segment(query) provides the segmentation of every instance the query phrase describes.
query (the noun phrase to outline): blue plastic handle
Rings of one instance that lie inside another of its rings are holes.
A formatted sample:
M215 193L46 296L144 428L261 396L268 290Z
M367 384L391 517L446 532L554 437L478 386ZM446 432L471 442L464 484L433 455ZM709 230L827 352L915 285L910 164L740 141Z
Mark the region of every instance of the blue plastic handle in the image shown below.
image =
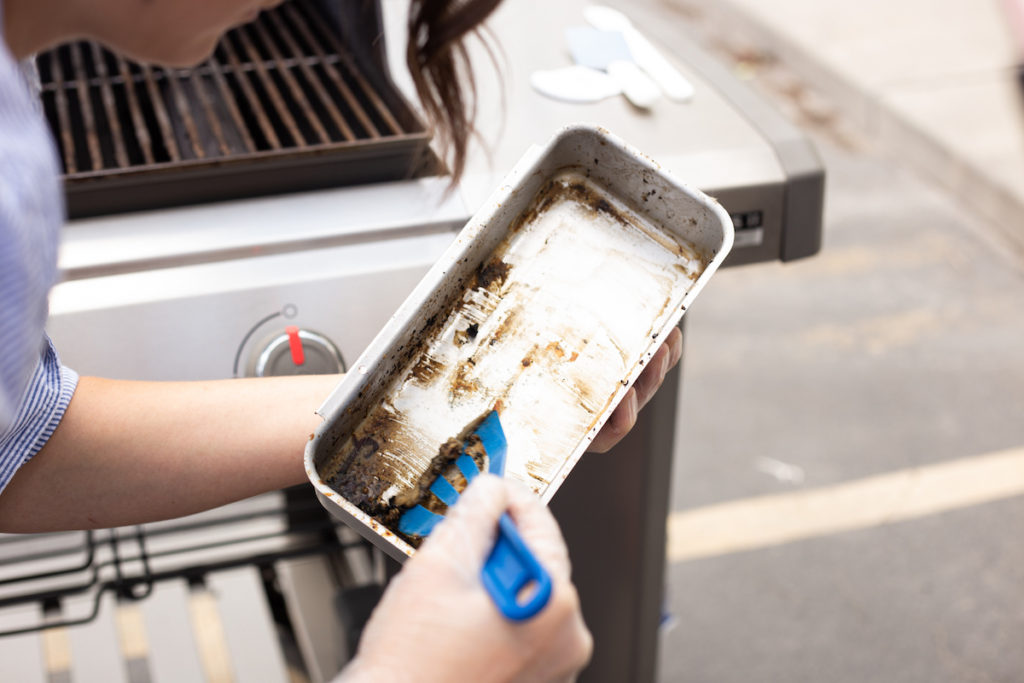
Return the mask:
M501 515L496 543L484 565L481 574L483 584L498 608L511 621L523 621L535 615L547 605L552 591L552 579L524 542L508 513Z

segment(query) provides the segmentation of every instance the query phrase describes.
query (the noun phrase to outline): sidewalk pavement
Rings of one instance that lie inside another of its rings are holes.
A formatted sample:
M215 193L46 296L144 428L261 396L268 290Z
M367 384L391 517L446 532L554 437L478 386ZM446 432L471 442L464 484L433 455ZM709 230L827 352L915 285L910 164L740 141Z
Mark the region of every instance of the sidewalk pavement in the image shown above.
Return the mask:
M719 40L739 44L744 41L780 61L882 148L930 177L986 220L998 242L1024 256L1024 94L1017 76L1021 53L1007 10L1020 0L791 0L663 0L713 33Z

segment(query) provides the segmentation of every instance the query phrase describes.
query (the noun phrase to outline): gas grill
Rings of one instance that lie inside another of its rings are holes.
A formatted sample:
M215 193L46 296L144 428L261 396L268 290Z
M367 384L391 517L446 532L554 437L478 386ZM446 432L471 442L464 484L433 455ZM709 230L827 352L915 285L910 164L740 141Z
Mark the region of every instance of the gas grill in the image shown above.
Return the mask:
M353 3L337 3L330 9L314 0L294 0L261 14L255 21L228 32L208 61L193 69L167 69L131 62L91 42L72 43L37 56L43 106L60 149L70 218L350 184L375 182L438 173L437 159L429 151L427 133L406 102L378 68L376 78L369 76L372 64L361 65L343 42L334 22L349 22Z
M490 25L505 55L501 81L486 71L489 59L482 47L470 50L478 72L480 134L487 147L471 146L465 177L451 194L443 166L428 155L410 80L404 70L405 0L341 2L293 0L230 34L209 62L189 71L130 64L90 44L67 45L39 59L44 105L62 152L71 220L64 234L59 263L65 280L51 293L49 330L66 364L87 375L146 380L219 379L273 366L274 372L335 371L358 356L514 163L568 122L597 121L686 181L716 197L734 218L737 242L725 265L803 258L820 248L824 172L813 148L803 135L666 20L661 0L612 1L669 54L696 89L692 103L660 102L644 113L615 98L584 107L547 100L529 88L530 71L567 65L564 27L582 23L583 0L505 0ZM345 661L388 575L397 568L317 509L312 491L302 488L263 496L185 520L84 534L0 538L0 657L0 680L56 681L329 680ZM585 618L595 638L595 659L579 680L586 682L654 681L663 604L664 544L672 459L687 455L675 429L680 372L673 372L614 453L584 457L550 504L568 542ZM316 367L289 367L287 353L273 355L294 336L319 348L306 356Z

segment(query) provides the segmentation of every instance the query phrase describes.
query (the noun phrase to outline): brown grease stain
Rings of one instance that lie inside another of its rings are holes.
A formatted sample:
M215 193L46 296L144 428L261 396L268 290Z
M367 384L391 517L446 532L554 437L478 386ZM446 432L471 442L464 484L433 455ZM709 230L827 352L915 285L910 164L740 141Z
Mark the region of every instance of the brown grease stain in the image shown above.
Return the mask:
M472 378L470 375L475 364L471 358L466 361L458 364L449 386L451 400L454 401L478 390L480 385L477 380Z
M524 226L532 223L541 215L551 208L560 197L561 182L557 178L548 181L542 186L534 200L517 218L510 229L510 233L518 232Z
M577 396L579 405L590 414L597 412L595 406L594 389L590 386L584 383L578 383L574 382L572 386L573 393Z
M478 269L475 276L474 288L482 289L496 293L500 292L502 286L507 278L510 268L510 266L499 258L492 258Z
M409 374L411 379L422 385L428 385L434 380L443 372L445 368L444 364L428 354L423 354L411 370Z
M472 323L464 330L456 330L453 336L453 340L457 346L463 346L473 340L475 340L479 332L479 323Z
M533 462L528 462L526 465L526 473L532 478L546 485L549 483L540 472L540 468Z
M586 185L579 179L572 181L573 175L553 178L543 185L534 200L515 221L509 232L517 232L524 226L533 222L558 202L568 199L588 207L594 212L607 214L619 222L628 225L634 225L632 221L603 196L594 187Z
M600 194L593 188L588 186L581 182L567 183L563 189L563 196L587 207L596 214L606 214L618 222L628 226L635 226L634 222L617 208L604 196Z
M542 350L538 345L534 345L521 362L522 367L526 368L539 360L546 359L557 361L561 361L565 358L566 352L558 341L549 342ZM570 360L576 360L579 356L578 352L573 352L573 356Z
M408 481L410 462L390 463L381 451L389 444L388 453L407 453L426 462L430 455L415 453L406 425L377 409L357 429L351 440L335 455L334 463L342 462L338 472L327 484L382 524L395 531L402 512L417 498L442 513L445 505L427 490L440 471L455 470L449 479L458 490L465 485L465 479L452 464L451 447L436 454L414 486L402 486L402 493L394 497L404 505L381 501L380 496L395 483ZM424 352L430 342L451 319L449 315L467 303L468 288L484 290L500 298L512 267L501 258L508 248L507 238L470 277L459 280L463 301L459 303L458 294L442 303L436 294L425 309L435 311L412 336L411 343L398 349L401 359L397 367L412 368L408 373L416 382L428 383L446 371L444 365ZM578 175L564 174L547 182L508 230L511 234L532 222L560 201L574 201L586 210L610 216L617 221L650 237L683 257L692 258L695 254L670 231L655 230L637 223ZM578 397L579 405L592 416L587 432L593 431L601 413L609 406L616 392L604 393L595 401L596 387L574 382L571 388ZM470 359L456 366L450 386L452 399L471 394L481 388L472 374L474 362ZM523 368L529 367L543 355L547 360L576 361L580 354L574 350L566 360L566 351L558 341L552 341L542 349L535 347L522 360ZM486 350L518 327L520 311L512 311L479 346ZM475 324L454 333L455 344L462 346L476 340L479 327ZM527 473L538 482L549 483L540 474L545 470L535 463L526 463ZM505 406L499 397L493 407L500 412ZM414 546L419 546L419 539L409 539L399 533Z
M506 335L510 331L514 329L518 322L519 310L512 310L505 318L495 329L491 334L489 345L493 345L500 342Z
M448 468L461 452L461 442L456 438L449 438L440 448L438 454L433 457L427 468L421 475L413 487L402 491L395 496L392 502L395 506L407 509L416 505L428 497L443 505L445 505L429 492L429 488L438 476ZM443 515L443 507L438 513Z

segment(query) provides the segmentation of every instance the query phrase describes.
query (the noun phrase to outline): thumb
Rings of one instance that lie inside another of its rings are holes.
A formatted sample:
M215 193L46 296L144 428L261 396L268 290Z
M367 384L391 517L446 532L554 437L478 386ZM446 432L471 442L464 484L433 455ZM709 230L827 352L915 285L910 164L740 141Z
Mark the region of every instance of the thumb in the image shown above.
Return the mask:
M499 517L507 510L509 503L508 491L503 480L496 476L482 473L464 491L456 504L448 509L445 518L434 530L423 544L420 553L435 553L440 552L450 555L457 554L463 562L475 568L482 566L495 542L496 532Z

